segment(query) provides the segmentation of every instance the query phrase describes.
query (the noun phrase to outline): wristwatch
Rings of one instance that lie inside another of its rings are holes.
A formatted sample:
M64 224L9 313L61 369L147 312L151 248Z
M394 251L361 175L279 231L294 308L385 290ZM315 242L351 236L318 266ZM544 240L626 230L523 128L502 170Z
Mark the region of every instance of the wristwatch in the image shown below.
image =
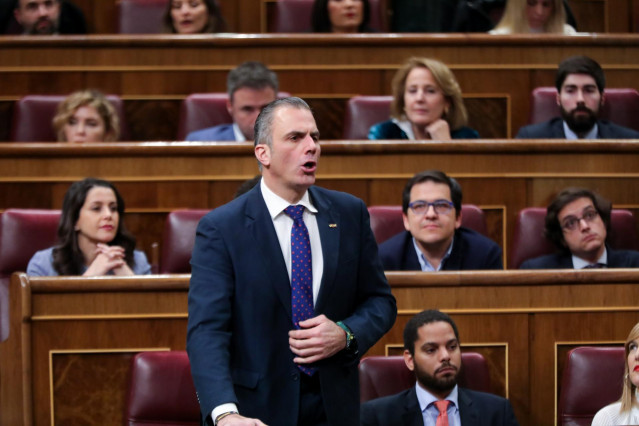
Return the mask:
M349 327L345 325L342 321L338 321L336 324L344 330L346 334L346 346L345 348L346 352L355 355L358 353L358 345L355 336L352 332Z

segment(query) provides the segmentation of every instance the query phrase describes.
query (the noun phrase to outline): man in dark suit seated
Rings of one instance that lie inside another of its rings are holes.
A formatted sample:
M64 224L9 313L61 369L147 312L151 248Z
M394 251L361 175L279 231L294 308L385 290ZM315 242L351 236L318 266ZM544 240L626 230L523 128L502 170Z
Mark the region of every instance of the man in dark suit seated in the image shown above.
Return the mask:
M520 269L557 269L572 268L576 269L593 268L616 268L639 267L639 252L628 250L611 250L606 243L610 230L612 203L587 189L579 188L567 188L558 194L548 207L545 222L545 235L561 252L543 256L523 262Z
M554 118L546 122L524 126L519 131L515 138L530 139L635 139L639 138L639 132L607 121L598 119L598 115L605 100L605 77L601 66L591 58L584 56L575 56L564 60L559 66L556 77L557 100L561 113L561 117Z
M260 113L255 126L255 154L262 172L262 179L253 189L206 215L198 225L191 262L192 270L188 301L189 308L187 349L203 418L220 426L240 425L317 426L359 425L359 394L358 365L360 353L364 353L392 327L396 316L396 304L380 263L365 204L352 195L313 186L320 153L319 133L309 106L300 98L283 98L270 104Z
M186 141L252 141L254 137L254 127L257 116L266 105L276 99L279 85L277 75L263 64L256 61L249 61L242 64L229 72L227 79L227 91L229 98L227 102L227 109L234 122L220 125L192 132L187 135Z
M403 191L402 204L405 231L380 244L379 251L385 270L419 270L426 271L503 269L501 248L492 240L470 229L461 227L462 190L457 181L439 170L431 170L418 173L408 181Z
M509 401L499 396L462 388L457 385L457 378L462 364L458 330L452 319L446 314L436 310L425 310L409 320L404 331L404 359L407 366L416 375L416 386L394 395L379 398L363 403L361 407L361 426L415 426L419 425L430 426L441 425L484 426L518 425Z

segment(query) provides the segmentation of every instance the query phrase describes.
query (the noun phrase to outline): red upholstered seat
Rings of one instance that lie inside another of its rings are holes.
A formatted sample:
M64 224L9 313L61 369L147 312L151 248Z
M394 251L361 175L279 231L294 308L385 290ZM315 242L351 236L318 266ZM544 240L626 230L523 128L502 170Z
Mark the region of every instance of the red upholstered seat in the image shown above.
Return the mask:
M117 31L121 34L154 34L163 33L163 25L162 18L168 2L171 0L120 0L116 3L117 13Z
M372 206L368 207L371 225L377 243L379 244L400 232L405 230L402 217L402 207L399 205L381 205L379 206ZM488 237L486 223L484 213L479 207L469 204L464 204L462 207L462 226L472 229Z
M179 210L169 213L166 220L162 240L162 251L160 263L160 273L191 273L190 261L195 239L195 232L200 219L211 210L204 209L192 209L190 210Z
M390 119L390 105L392 100L392 96L356 96L349 99L346 109L343 132L343 138L347 140L367 140L370 127L377 123L385 121Z
M524 208L519 212L515 223L515 227L509 259L509 269L517 269L526 260L555 252L555 247L544 235L544 227L546 212L546 208L538 207ZM615 249L638 250L636 223L634 216L631 211L620 209L613 209L611 215L611 234L609 240L610 246Z
M57 105L67 97L63 95L29 95L18 100L15 104L9 141L20 142L57 142L57 136L53 130L52 121L56 113ZM123 102L119 96L113 95L107 95L107 99L112 103L118 115L121 131L120 140L127 140L130 138L127 124L125 119Z
M314 0L276 0L274 14L270 17L269 28L271 32L280 33L302 33L311 31L311 19ZM370 17L369 26L376 31L385 32L387 28L384 9L384 4L383 0L369 0L370 10Z
M38 251L55 245L57 241L57 230L60 217L60 210L8 209L0 217L0 341L5 341L9 334L9 282L10 276L13 272L26 271L29 260Z
M414 373L406 367L403 356L371 356L361 360L359 366L360 394L360 401L363 402L385 396L392 395L414 386L416 381ZM490 392L490 379L488 365L485 359L481 354L472 352L463 352L462 357L462 367L458 379L459 385L473 390Z
M190 371L190 365L188 357L185 351L171 351L167 352L143 352L135 355L132 360L127 401L125 424L129 426L176 425L174 426L200 425L200 414L199 405Z
M227 107L228 93L194 93L186 97L180 106L180 114L178 128L177 140L185 140L187 136L190 132L233 122L232 118L228 112ZM278 98L291 96L286 92L279 92Z
M577 347L568 353L562 376L558 408L558 424L564 426L589 426L598 410L620 398L622 390L625 360L624 347Z
M631 88L611 88L604 91L605 97L605 101L600 113L600 117L620 125L639 130L639 122L636 118L639 113L639 92ZM530 124L540 123L560 116L560 111L556 101L557 91L555 87L540 87L533 90L531 98L531 109L529 119Z

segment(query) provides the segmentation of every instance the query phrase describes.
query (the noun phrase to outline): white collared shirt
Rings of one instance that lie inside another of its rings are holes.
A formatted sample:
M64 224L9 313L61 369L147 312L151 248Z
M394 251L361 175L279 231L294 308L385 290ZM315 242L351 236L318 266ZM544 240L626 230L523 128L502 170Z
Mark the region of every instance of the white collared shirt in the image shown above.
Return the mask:
M416 383L416 392L424 423L424 426L435 426L437 417L439 413L437 407L433 404L440 399L436 397ZM459 411L458 396L458 386L456 385L451 392L445 399L451 402L448 407L447 412L448 416L449 426L461 426L461 419Z
M235 141L240 142L246 142L247 140L237 124L237 123L234 122L232 126L233 131L235 139Z
M286 265L290 283L291 275L291 233L294 221L284 211L290 204L289 202L280 197L270 190L263 179L261 179L260 188L268 210L272 219ZM317 210L311 203L308 190L307 190L298 204L304 205L305 209L303 216L303 220L308 230L311 245L312 263L313 289L313 303L315 305L319 291L323 272L323 258L321 242L316 218Z
M583 269L592 263L574 255L572 255L572 260L573 266L575 270L582 269ZM607 250L605 247L603 253L600 257L595 263L600 263L604 265L607 265Z
M564 134L568 140L584 139L597 139L598 131L598 127L596 122L593 127L583 138L579 138L577 134L571 130L565 121L563 121Z

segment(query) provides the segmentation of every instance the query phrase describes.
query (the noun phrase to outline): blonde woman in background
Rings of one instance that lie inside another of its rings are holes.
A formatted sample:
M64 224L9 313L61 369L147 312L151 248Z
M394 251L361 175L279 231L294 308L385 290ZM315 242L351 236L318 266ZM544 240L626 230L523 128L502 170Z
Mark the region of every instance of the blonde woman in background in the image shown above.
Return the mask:
M544 33L563 34L567 35L576 34L576 30L571 26L566 23L566 14L562 0L508 0L502 19L490 33L500 35L530 33Z
M120 130L119 121L115 109L102 93L96 90L85 90L72 93L58 105L56 114L53 120L53 126L59 142L81 143L104 142L118 141Z
M639 322L632 329L629 334L625 344L625 350L626 360L622 395L620 400L605 407L598 411L593 419L592 426L625 425L635 425L639 424L639 404L637 392L637 386L639 386Z
M463 101L461 89L452 71L443 63L437 60L417 57L412 57L396 73L392 81L393 99L391 105L391 120L375 124L369 129L368 140L399 140L403 139L416 140L430 139L443 141L454 139L472 139L479 138L479 134L474 130L466 126L467 122L467 112Z

